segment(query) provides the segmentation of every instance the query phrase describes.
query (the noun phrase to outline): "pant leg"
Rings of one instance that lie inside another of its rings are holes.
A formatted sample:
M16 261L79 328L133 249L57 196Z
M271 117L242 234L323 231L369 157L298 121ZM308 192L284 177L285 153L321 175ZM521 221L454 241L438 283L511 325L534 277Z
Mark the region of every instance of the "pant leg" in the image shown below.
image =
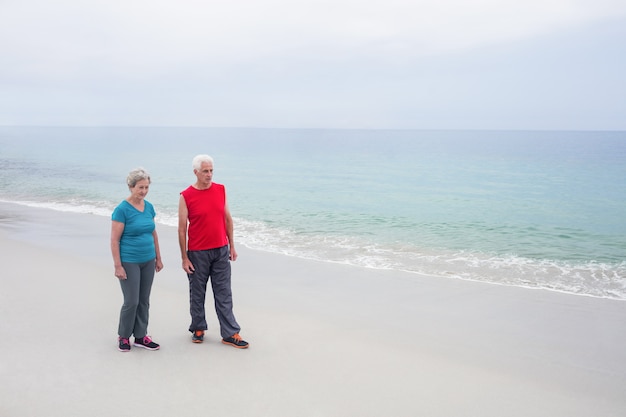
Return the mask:
M223 338L229 337L241 330L234 316L231 283L231 265L229 257L229 249L227 245L223 247L211 250L212 259L211 270L211 282L214 298L215 308L220 326L220 333Z
M124 301L121 308L118 329L118 335L123 338L130 338L134 330L137 308L139 303L140 283L140 273L138 264L130 263L122 263L123 266L126 272L127 279L123 280L119 280L123 295Z
M191 323L189 329L190 333L196 330L207 330L208 326L206 321L205 310L205 304L206 292L210 271L210 263L208 251L188 251L188 257L194 267L194 273L188 274Z
M156 261L154 259L150 261L139 265L140 269L140 283L138 303L136 313L133 333L136 338L142 338L147 335L148 324L149 320L150 295L155 273L155 265Z

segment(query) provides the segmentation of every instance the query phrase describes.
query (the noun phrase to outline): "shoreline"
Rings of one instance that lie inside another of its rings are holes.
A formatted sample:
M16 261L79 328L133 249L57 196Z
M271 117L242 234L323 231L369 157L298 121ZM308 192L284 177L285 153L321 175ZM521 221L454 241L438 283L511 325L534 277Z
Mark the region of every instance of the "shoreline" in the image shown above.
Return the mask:
M394 268L361 264L355 259L319 259L320 254L313 256L307 256L303 254L301 249L295 253L286 253L274 244L269 244L274 250L268 250L252 247L246 245L246 249L274 255L293 257L297 259L318 261L338 265L345 265L374 270L390 271L419 277L423 276L445 280L449 279L530 290L540 290L562 294L618 301L626 301L623 284L614 283L610 289L605 282L605 288L581 287L564 288L560 278L554 282L550 282L553 277L548 280L533 278L525 285L518 275L519 271L509 268L508 263L517 259L523 259L516 256L510 259L504 258L499 259L495 269L486 264L486 258L478 257L464 267L470 270L476 269L480 277L473 277L474 271L467 276L463 276L462 265L450 265L444 260L436 259L442 255L433 253L427 257L435 257L430 262L440 265L435 269L439 272L404 269L398 265ZM94 217L110 221L110 215L104 215L103 209L86 212L75 210L3 201L0 201L0 216L7 213L13 216L24 213L47 213L54 218L54 213L59 213L59 220L65 215L76 216L76 218L89 218ZM558 273L558 268L575 268L567 273L576 281L581 279L590 279L601 272L597 271L590 276L582 278L576 274L586 273L590 271L576 270L580 266L563 264L559 266L559 261L549 260L548 268L554 269L554 273ZM168 230L177 227L157 220L157 229ZM36 222L46 230L51 225L46 224L37 216L33 216L29 220ZM515 277L499 283L497 276L506 276L507 272ZM540 275L551 276L547 271L534 271ZM254 233L254 231L246 230L238 233ZM235 230L235 239L242 239ZM591 262L590 264L601 266L605 264ZM451 268L450 272L439 268L442 267ZM619 270L614 270L612 274L620 274ZM453 256L451 252L444 256ZM476 262L483 265L477 267ZM526 275L532 271L524 271ZM244 247L239 243L238 248ZM236 223L241 221L235 218Z
M626 410L623 391L626 386L626 304L621 301L451 279L313 261L238 247L239 259L233 263L233 289L235 313L251 349L241 351L221 344L209 294L206 304L209 329L205 343L198 346L190 342L186 277L180 267L176 229L157 225L165 269L156 275L151 300L150 335L163 346L157 353L136 349L125 355L116 350L116 334L121 292L115 281L109 247L110 220L99 216L57 212L1 203L0 208L0 249L4 261L0 289L0 352L0 415L9 417L109 415L141 408L153 416L192 415L203 412L234 412L246 416L379 416L383 415L573 417L622 415Z

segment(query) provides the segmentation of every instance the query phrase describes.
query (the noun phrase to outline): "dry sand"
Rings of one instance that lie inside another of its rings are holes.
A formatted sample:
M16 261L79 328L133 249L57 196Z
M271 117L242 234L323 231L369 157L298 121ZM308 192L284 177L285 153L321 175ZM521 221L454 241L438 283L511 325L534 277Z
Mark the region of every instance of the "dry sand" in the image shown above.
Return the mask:
M123 354L116 349L117 320L122 299L108 247L110 220L92 215L64 213L0 203L0 249L2 264L0 283L0 417L49 417L141 415L155 417L215 415L286 417L326 416L565 417L626 416L626 302L610 300L315 262L238 247L240 257L233 265L233 286L236 316L251 347L242 351L222 344L211 302L206 303L210 328L203 345L190 342L187 282L180 265L175 229L158 226L165 269L157 275L151 299L150 335L163 347L156 352L135 348Z

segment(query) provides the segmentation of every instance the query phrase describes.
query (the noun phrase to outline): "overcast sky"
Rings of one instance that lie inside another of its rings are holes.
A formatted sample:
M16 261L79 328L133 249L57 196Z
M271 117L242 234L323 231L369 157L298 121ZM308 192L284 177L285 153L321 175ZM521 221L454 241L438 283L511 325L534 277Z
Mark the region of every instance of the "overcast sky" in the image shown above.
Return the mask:
M0 125L131 126L222 126L247 127L471 129L579 129L626 130L626 0L234 0L0 0Z

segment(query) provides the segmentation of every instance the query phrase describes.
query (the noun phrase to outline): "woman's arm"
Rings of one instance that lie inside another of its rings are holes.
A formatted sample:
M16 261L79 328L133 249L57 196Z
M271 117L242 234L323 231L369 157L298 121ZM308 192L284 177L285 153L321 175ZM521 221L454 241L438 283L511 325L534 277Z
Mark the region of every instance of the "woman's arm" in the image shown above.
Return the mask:
M111 239L110 243L113 260L114 261L115 275L118 279L125 279L127 278L125 269L123 268L121 260L120 247L120 242L124 229L125 224L117 221L112 221L111 234Z

